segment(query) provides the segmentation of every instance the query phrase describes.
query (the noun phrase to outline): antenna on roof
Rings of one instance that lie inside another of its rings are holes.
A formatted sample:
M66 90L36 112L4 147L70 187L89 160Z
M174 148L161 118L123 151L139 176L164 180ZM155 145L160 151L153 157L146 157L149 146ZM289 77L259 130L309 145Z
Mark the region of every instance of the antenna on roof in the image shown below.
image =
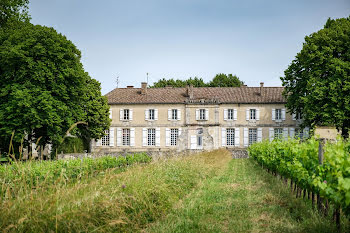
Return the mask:
M117 76L116 81L117 87L118 89L119 83L119 76Z
M147 77L147 86L148 84L148 77L149 73L148 72L146 73Z

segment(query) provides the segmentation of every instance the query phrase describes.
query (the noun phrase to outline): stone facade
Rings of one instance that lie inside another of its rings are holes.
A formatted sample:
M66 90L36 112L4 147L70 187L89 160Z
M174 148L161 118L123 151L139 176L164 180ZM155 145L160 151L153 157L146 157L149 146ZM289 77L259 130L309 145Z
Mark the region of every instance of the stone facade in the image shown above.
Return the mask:
M288 113L282 95L283 88L261 87L259 88L242 87L238 88L192 88L182 89L170 88L148 89L144 87L143 89L131 88L116 89L107 95L110 107L111 126L105 137L99 140L91 142L92 152L97 153L134 152L151 152L174 151L178 152L219 149L223 147L232 148L244 148L257 141L268 139L272 140L276 136L285 138L289 136L294 137L302 120L297 120L295 116ZM308 129L301 129L298 134L304 137L308 134Z

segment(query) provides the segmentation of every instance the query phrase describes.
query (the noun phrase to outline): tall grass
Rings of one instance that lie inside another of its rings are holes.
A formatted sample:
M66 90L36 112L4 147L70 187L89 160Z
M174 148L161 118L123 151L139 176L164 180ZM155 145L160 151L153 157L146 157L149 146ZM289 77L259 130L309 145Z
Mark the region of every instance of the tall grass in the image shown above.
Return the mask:
M65 185L57 185L53 188L47 189L43 188L33 189L28 189L19 196L11 196L0 203L0 229L11 232L121 232L135 232L140 231L149 224L165 216L176 203L194 190L207 179L216 175L225 168L231 158L230 153L224 150L220 150L212 152L162 160L142 166L134 166L121 173L117 174L111 169L107 169L103 175L81 179L77 182Z

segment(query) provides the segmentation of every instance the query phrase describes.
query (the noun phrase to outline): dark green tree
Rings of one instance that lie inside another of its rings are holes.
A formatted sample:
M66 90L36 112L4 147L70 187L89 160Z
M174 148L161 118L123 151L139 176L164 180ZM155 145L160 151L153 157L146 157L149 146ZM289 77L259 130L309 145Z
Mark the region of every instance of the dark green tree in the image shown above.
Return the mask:
M329 18L323 29L310 35L305 37L305 41L302 49L296 56L285 72L284 77L280 77L285 88L284 95L286 97L288 110L293 113L302 113L305 125L317 126L318 125L330 125L335 126L342 131L342 136L348 139L350 124L350 17L333 20Z
M24 137L26 143L34 142L41 137L40 144L44 145L51 142L55 147L60 143L69 127L80 120L92 124L84 128L90 138L102 136L103 129L107 129L110 123L106 100L101 95L98 82L90 78L84 70L80 61L81 53L71 41L51 28L23 23L19 27L0 32L0 147L4 152L9 144L11 133L15 130L14 142L18 144ZM78 128L71 133L79 133ZM91 112L98 109L96 113Z
M0 28L2 28L10 26L19 22L29 22L30 16L29 18L28 9L29 0L1 0L0 3Z
M228 75L221 73L219 74L217 74L209 84L209 86L214 87L239 87L244 84L236 75L228 74Z

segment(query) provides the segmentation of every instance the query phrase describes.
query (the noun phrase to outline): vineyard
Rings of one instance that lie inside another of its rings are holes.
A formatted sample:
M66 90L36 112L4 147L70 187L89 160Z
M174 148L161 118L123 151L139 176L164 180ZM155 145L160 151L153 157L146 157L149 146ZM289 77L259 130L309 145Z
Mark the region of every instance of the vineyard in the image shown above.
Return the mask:
M349 155L350 143L340 140L334 143L328 143L323 147L324 153L324 157L321 165L319 161L319 140L314 138L303 142L297 140L291 139L287 141L281 141L263 142L252 145L248 148L250 157L254 158L260 165L276 175L280 175L286 182L289 178L291 187L295 189L298 197L304 196L308 193L308 197L312 199L312 203L315 204L315 196L317 196L317 206L326 216L331 203L334 207L334 216L339 226L340 210L349 216L350 212L350 157Z

